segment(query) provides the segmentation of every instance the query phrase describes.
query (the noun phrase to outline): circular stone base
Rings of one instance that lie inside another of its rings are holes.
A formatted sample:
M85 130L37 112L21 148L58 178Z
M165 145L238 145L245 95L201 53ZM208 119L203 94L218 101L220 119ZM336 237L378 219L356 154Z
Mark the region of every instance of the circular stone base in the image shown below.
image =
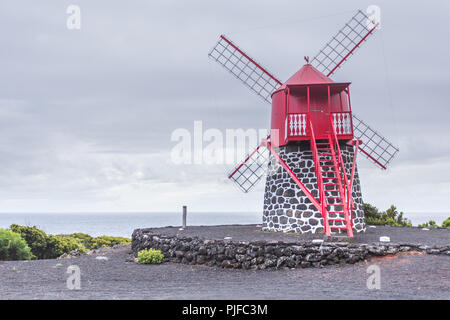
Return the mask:
M269 164L265 190L262 229L266 231L310 233L324 233L324 228L322 215L285 171L272 155ZM278 151L279 155L317 200L319 196L314 163L309 142L302 142L301 144L284 146L280 147ZM352 192L355 208L353 212L353 226L354 232L365 232L365 224L359 176L355 165L355 171ZM340 142L341 151L348 176L351 174L354 152L352 147ZM342 221L330 221L331 226L344 226ZM337 205L329 208L329 211L340 211L342 207ZM323 183L336 183L335 179L324 179ZM324 172L333 170L329 167L323 167ZM330 218L338 218L336 214L330 213ZM336 231L346 233L345 229ZM333 199L329 199L329 203L333 203ZM330 178L334 175L329 173Z

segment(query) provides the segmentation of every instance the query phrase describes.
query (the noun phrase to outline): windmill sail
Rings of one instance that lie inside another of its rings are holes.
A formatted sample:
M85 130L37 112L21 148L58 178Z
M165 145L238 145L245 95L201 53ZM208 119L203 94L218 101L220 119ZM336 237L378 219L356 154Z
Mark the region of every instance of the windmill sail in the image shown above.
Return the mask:
M362 140L363 144L359 146L359 148L365 156L384 169L386 169L390 162L399 151L400 150L361 120L353 113L353 119L354 133L355 139Z
M353 53L375 30L379 24L374 21L371 21L369 17L359 9L358 11L338 32L311 61L311 64L317 69L328 77L334 73ZM369 25L368 21L372 22Z
M269 152L267 148L263 146L263 141L255 150L246 157L242 163L232 170L232 171L228 176L242 191L246 193L254 187L262 177L266 174L267 166L269 159Z
M256 62L223 35L221 35L216 45L207 56L215 60L242 82L255 93L269 103L271 103L271 95L282 83L264 68Z

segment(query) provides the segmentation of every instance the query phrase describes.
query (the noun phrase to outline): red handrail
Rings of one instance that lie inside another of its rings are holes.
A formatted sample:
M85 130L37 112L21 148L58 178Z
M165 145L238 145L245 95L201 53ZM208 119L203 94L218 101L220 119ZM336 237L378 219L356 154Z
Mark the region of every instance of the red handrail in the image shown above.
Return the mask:
M322 210L321 211L324 221L326 221L325 199L325 195L323 181L322 176L320 170L320 165L317 147L316 143L315 138L314 130L312 125L311 116L309 112L308 115L308 119L310 140L312 153L313 155L313 161L314 161L317 180L318 188L320 192L319 195L319 199ZM324 223L324 229L325 233L327 231L327 227Z
M342 171L341 174L344 178L346 188L345 188L347 207L349 209L350 213L350 219L351 225L353 228L353 218L352 216L353 212L352 208L354 205L352 194L351 190L349 190L349 184L343 159L336 133L332 120L331 116L330 114L330 119L332 132L333 142L336 146L336 147L338 154L338 165Z

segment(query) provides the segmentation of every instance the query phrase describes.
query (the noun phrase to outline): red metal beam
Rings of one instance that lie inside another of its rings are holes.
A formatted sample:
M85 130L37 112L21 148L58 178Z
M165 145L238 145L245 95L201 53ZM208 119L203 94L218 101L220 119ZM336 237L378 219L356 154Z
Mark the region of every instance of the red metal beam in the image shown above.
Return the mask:
M281 158L278 154L273 148L270 142L267 141L266 144L267 147L274 156L294 181L304 193L312 203L319 211L320 212L322 212L321 206L319 203L310 192L306 187L298 178L295 174L289 167Z
M327 76L328 77L350 56L357 47L359 47L362 42L378 27L379 23L377 23L359 42L353 47L351 51L349 51L347 55L328 73Z
M358 146L359 150L362 152L377 164L381 167L386 170L387 168L374 158L368 153L365 150Z
M246 54L229 40L223 35L219 36L236 50L244 56L253 63L260 69L265 73L271 78L276 81L279 85L282 85L282 82L280 81L272 75L260 65Z

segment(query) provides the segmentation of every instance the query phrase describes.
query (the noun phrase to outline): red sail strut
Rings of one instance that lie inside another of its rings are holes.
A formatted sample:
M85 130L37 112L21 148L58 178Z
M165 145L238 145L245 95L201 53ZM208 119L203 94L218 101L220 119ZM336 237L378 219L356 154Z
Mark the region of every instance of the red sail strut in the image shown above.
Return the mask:
M377 23L359 42L352 48L338 64L327 74L327 77L329 77L342 63L346 61L349 56L356 50L367 37L378 27L379 23Z
M271 78L276 81L279 85L282 85L282 82L276 78L265 69L259 64L250 57L235 45L223 35L219 36L224 40L231 46L245 57L260 69Z

